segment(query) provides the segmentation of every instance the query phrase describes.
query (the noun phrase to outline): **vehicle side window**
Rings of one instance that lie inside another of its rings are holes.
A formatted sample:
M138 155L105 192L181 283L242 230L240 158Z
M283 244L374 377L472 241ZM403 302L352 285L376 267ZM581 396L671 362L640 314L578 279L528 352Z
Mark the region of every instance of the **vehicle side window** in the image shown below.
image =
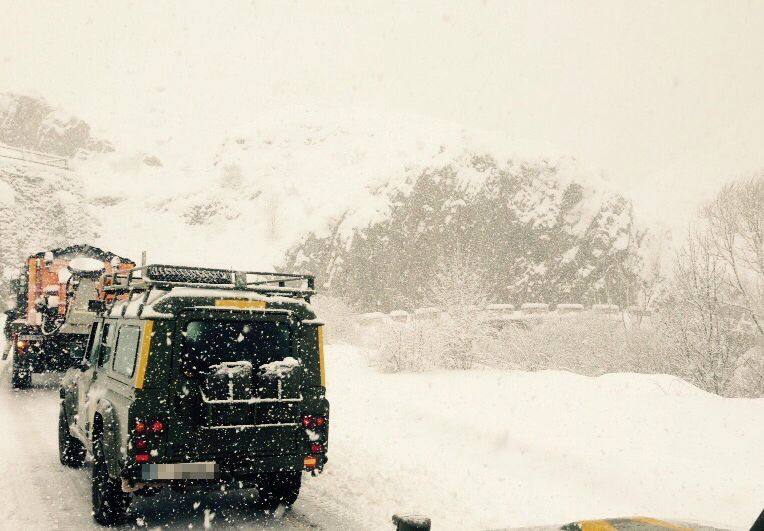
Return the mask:
M123 326L119 331L113 364L114 371L126 376L133 376L140 335L140 328L132 326Z
M112 325L109 323L104 323L102 328L102 332L100 338L100 348L99 367L105 367L111 356L111 347L109 346L112 330Z
M92 327L91 333L89 337L86 351L87 355L88 364L92 366L96 364L98 352L99 339L98 332L101 325L95 322Z

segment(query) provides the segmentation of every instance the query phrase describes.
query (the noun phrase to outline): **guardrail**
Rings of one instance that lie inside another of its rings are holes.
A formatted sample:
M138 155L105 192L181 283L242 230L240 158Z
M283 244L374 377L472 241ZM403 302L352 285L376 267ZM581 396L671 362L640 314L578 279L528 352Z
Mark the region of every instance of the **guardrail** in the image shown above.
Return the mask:
M35 151L29 150L22 148L17 148L0 144L0 157L2 158L49 166L68 170L68 160L67 158Z

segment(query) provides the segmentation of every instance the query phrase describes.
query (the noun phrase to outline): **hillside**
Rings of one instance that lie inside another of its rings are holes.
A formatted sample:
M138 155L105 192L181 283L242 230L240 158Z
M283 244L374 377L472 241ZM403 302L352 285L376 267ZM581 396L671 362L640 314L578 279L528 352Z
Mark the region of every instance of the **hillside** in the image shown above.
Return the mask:
M81 150L88 152L108 152L114 150L109 142L95 138L91 134L90 125L80 119L60 110L54 108L41 99L3 92L0 96L0 144L67 157L73 157Z
M624 248L624 237L632 233L629 203L609 192L599 175L566 156L552 153L541 159L538 151L501 136L469 133L458 127L397 115L376 116L362 110L342 113L306 108L275 109L232 134L230 130L201 133L191 145L174 138L180 124L167 124L167 138L141 146L122 146L91 138L89 125L74 117L58 118L57 143L51 141L49 122L66 114L41 101L7 98L0 100L2 120L0 138L11 139L18 145L77 155L69 159L69 171L0 159L4 240L2 267L15 267L20 256L44 247L87 241L133 258L146 249L151 260L202 265L267 268L283 264L313 270L326 279L326 266L308 252L302 254L311 260L294 260L307 235L319 241L339 227L344 247L352 236L397 214L395 202L426 198L434 212L453 207L464 215L491 203L489 182L501 187L506 175L524 171L537 172L501 193L514 195L511 213L496 211L482 221L504 229L503 242L486 233L484 244L499 250L514 246L509 233L521 224L530 228L523 238L551 238L539 257L529 255L509 274L533 293L564 276L574 295L586 291L574 277L582 269L600 270L584 283L588 287L604 278L599 264ZM431 186L443 176L454 174L460 183L451 192ZM560 268L559 249L577 266ZM606 235L600 250L594 248L601 235ZM424 220L431 226L441 221L433 217ZM412 238L407 249L422 242ZM506 224L505 215L515 216Z
M75 173L62 169L17 161L10 161L0 158L0 290L6 294L8 277L16 274L25 257L39 250L69 245L73 243L95 241L99 235L99 221L88 209L88 198L81 181Z
M376 195L386 208L366 226L357 224L357 208L351 208L338 219L329 235L311 234L287 253L287 269L304 269L317 273L324 291L355 302L359 310L422 307L442 302L432 299L432 282L438 275L455 274L479 277L474 284L484 286L487 302L570 302L631 304L640 259L637 251L643 234L636 228L630 203L621 196L592 188L583 177L572 159L552 161L498 160L487 154L467 152L441 165L424 169L418 174L410 175L402 186L389 187ZM467 277L456 282L467 285Z

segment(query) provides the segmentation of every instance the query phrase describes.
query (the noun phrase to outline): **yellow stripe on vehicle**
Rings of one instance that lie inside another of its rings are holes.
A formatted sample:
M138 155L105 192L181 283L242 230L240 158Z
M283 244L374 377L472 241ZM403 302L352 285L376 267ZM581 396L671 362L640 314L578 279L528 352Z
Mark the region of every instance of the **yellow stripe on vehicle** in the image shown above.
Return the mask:
M266 308L266 302L259 300L230 299L220 299L215 301L215 306L218 307L236 309L243 309L256 308L261 309Z
M669 529L687 531L691 531L692 528L675 524L668 522L648 517L634 517L630 519L631 521L647 524L651 526L664 528Z
M153 331L153 321L147 320L144 325L143 334L139 353L138 366L136 373L135 388L139 390L143 388L146 369L147 368Z
M605 520L594 520L590 521L582 521L578 523L582 531L617 531L617 528L609 522Z
M319 360L320 380L321 386L326 387L325 374L324 350L323 325L319 325L317 328L317 336L318 346Z

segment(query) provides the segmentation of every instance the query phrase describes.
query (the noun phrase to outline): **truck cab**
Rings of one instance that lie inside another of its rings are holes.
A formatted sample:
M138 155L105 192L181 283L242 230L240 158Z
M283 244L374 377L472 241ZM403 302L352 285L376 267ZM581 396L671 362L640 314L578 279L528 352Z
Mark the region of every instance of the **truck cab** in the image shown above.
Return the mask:
M63 465L80 467L87 451L93 455L93 514L98 523L113 524L123 517L132 496L153 494L160 488L257 489L261 506L267 509L291 505L298 498L303 472L320 473L327 461L329 406L325 393L322 326L309 304L314 279L306 275L242 272L153 265L114 275L104 293L111 298L92 324L83 356L64 376L60 390L59 449Z

